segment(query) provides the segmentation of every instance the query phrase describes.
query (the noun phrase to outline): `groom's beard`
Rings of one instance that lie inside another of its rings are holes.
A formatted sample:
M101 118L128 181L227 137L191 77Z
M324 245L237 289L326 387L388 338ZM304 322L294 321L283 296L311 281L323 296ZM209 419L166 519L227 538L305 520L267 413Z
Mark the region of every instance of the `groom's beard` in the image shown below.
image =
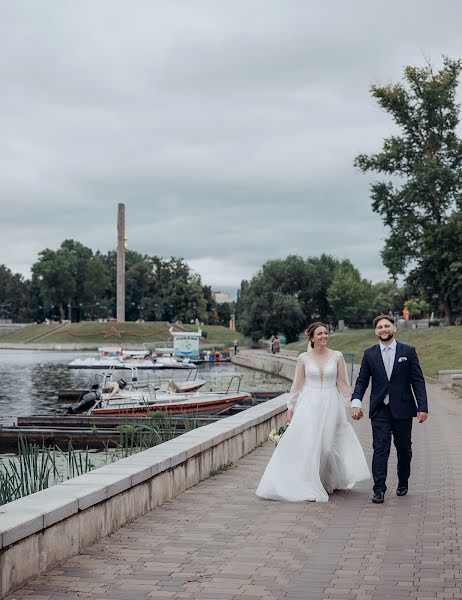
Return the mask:
M390 333L388 334L379 334L379 336L378 336L381 341L388 341L392 339L394 335L394 333Z

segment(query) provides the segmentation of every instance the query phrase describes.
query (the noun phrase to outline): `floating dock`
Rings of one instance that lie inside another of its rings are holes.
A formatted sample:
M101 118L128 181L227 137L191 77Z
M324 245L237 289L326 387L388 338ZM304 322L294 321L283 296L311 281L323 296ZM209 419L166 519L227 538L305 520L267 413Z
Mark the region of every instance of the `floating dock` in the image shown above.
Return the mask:
M23 438L29 442L41 445L57 446L65 448L71 440L74 448L79 449L91 448L102 449L119 445L122 438L121 427L140 427L144 424L152 424L154 419L144 416L122 416L88 415L84 414L76 415L68 415L53 414L49 415L34 415L18 417L16 426L0 426L0 451L16 451L19 437ZM179 435L189 428L188 423L195 427L205 425L227 416L241 412L253 404L263 402L270 398L281 395L282 391L259 391L253 393L252 401L245 402L231 407L216 415L200 415L195 417L178 414L165 415L164 419L168 430L164 429L164 433Z

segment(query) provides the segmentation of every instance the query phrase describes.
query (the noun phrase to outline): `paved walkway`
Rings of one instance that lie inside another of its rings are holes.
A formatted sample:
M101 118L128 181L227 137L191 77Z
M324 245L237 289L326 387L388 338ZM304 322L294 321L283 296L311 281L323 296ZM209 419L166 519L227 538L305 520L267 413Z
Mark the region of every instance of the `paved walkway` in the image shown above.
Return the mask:
M387 599L462 598L462 403L430 386L431 417L425 425L415 425L413 471L409 495L400 499L395 494L394 458L391 464L388 492L384 506L370 504L370 486L366 483L349 492L335 492L327 504L305 503L290 504L259 500L254 495L255 488L273 449L268 443L239 461L235 467L198 485L91 547L86 552L68 561L9 597L19 600L137 599L154 598L241 599L266 600L283 598L311 600L336 599L380 600ZM355 428L370 459L370 422L364 418Z

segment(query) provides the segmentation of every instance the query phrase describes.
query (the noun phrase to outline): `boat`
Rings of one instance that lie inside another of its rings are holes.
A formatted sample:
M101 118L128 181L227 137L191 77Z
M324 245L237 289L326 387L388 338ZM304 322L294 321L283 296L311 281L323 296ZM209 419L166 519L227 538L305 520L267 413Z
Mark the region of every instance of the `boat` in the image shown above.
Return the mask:
M133 389L126 391L118 386L108 386L102 390L96 389L85 395L79 403L68 408L66 414L85 414L95 416L101 415L112 416L132 416L141 415L145 416L158 412L165 412L171 414L182 413L205 414L217 414L240 402L246 402L251 400L251 394L240 391L240 377L235 375L231 379L225 392L204 392L200 391L190 392L184 392L171 387L164 390L157 389L151 384L141 389ZM238 381L237 390L231 391L231 385L234 380Z
M190 359L196 364L208 364L212 365L231 361L229 350L224 350L217 350L215 351L211 350L201 351L198 357Z
M93 406L87 411L87 415L120 416L131 416L140 415L147 416L156 412L163 412L171 414L216 414L226 410L237 403L251 400L251 395L246 392L200 392L182 393L162 392L154 394L143 394L139 399L131 398L125 398L121 395L106 399L98 398Z
M115 370L113 367L104 373L96 372L86 388L64 389L58 391L58 400L69 402L79 402L88 394L92 392L97 392L101 394L109 394L113 396L120 392L126 395L134 394L136 397L141 391L146 392L150 390L178 393L190 393L198 390L206 384L208 380L202 379L197 379L198 370L189 370L186 376L179 379L167 378L163 378L157 373L148 372L142 379L139 379L137 369L131 368L131 375L118 379L115 378ZM75 403L75 408L79 405ZM74 410L70 410L71 415Z
M68 365L69 368L80 369L106 369L110 368L119 369L130 369L132 368L153 370L167 368L195 369L197 366L189 361L189 359L177 359L173 357L160 358L151 354L149 350L140 351L124 350L120 347L103 347L98 348L99 358L90 357L82 359L78 358L71 361Z
M169 354L163 354L165 355L155 356L156 364L161 364L164 368L173 369L194 369L198 366L188 358L179 359Z

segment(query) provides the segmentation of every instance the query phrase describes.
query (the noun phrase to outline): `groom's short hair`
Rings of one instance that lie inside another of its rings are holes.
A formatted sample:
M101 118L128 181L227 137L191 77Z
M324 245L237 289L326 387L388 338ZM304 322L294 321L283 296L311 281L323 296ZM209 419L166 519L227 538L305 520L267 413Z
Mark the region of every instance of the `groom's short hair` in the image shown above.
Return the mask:
M374 328L376 328L377 324L380 320L385 319L387 320L394 325L395 324L395 320L393 316L388 314L380 314L374 318L373 323Z

